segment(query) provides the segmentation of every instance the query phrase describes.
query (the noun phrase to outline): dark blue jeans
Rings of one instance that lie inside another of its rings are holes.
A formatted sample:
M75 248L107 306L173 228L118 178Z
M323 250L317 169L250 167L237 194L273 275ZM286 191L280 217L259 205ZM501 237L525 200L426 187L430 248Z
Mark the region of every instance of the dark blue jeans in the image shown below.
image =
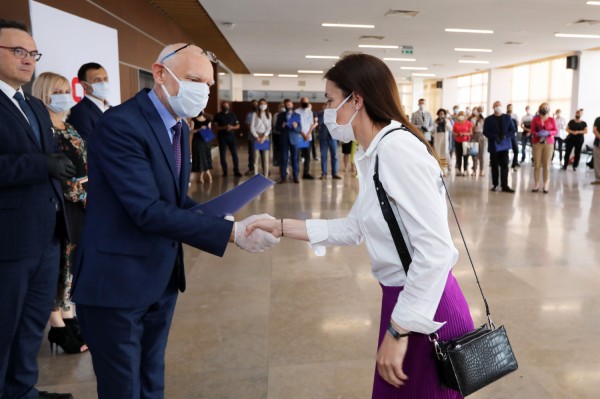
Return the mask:
M298 151L297 147L290 144L288 139L284 137L280 137L281 143L281 152L280 169L281 179L287 179L287 170L288 162L290 159L290 153L291 155L291 159L293 179L298 179L298 172L299 168L298 163Z
M338 172L337 147L337 141L330 138L325 139L321 139L320 143L321 161L322 173L325 177L327 174L327 166L328 150L331 156L331 160L332 176L336 176Z

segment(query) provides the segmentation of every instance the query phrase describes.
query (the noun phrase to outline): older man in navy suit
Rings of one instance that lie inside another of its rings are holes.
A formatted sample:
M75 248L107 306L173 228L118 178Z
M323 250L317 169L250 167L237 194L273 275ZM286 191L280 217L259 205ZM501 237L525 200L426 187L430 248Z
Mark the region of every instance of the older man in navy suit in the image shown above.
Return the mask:
M85 96L80 102L71 108L67 122L74 127L84 140L88 140L104 112L110 107L107 99L110 88L109 78L106 70L98 63L91 62L82 65L78 71L78 80L85 90Z
M265 232L245 236L246 225L257 217L252 217L237 223L190 210L196 203L187 196L190 167L189 130L183 118L198 115L208 101L209 85L213 84L213 54L192 45L170 45L165 48L152 68L155 85L152 91L143 90L130 100L106 112L89 141L88 152L89 182L86 220L73 280L73 298L77 305L82 332L89 346L96 375L99 399L164 398L164 358L168 335L179 290L184 291L185 283L182 242L218 256L222 256L229 241L252 252L261 251L277 243L277 239Z
M0 398L71 398L71 394L54 394L36 391L35 386L38 376L37 357L56 292L59 267L59 239L67 233L63 211L63 194L58 180L73 177L76 169L63 153L57 153L57 144L53 137L51 119L42 101L23 93L22 86L31 80L39 55L34 41L24 24L0 19L0 250Z

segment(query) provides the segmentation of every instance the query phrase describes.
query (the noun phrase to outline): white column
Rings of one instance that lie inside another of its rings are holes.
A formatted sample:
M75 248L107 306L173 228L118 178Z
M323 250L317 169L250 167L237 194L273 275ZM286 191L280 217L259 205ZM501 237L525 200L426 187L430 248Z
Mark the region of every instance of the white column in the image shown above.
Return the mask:
M512 83L512 70L507 68L508 69L492 69L489 71L488 84L488 101L485 113L489 114L493 113L492 106L495 101L501 101L504 110L507 104L511 101Z

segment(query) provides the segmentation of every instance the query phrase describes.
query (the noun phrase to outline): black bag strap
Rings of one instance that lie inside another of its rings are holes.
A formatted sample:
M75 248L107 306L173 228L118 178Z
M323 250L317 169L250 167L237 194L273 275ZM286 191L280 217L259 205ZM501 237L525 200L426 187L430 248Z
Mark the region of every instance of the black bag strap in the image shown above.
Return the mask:
M407 275L412 260L397 220L392 209L386 192L379 178L378 169L378 156L376 156L373 180L374 180L376 191L383 215L387 223L402 264ZM443 185L454 216L464 245L482 297L485 307L488 320L491 327L494 327L488 303L485 297L469 250L450 196L442 174L440 171L440 178ZM403 126L399 127L386 132L380 141L384 139L388 134L398 130L403 130L413 134L410 130Z

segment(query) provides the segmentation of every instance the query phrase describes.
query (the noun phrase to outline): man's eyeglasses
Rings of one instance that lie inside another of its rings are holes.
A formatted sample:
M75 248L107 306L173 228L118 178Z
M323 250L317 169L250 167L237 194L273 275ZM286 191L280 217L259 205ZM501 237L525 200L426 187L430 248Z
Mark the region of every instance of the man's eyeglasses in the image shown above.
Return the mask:
M188 47L192 46L192 44L186 44L163 57L160 61L160 63L162 63L168 58L174 55L178 52ZM202 54L206 56L212 63L218 63L218 59L214 53L210 51L202 50Z
M21 47L12 47L0 46L0 48L9 50L13 52L16 58L23 59L27 58L27 56L31 57L34 61L39 61L40 57L41 59L42 54L36 51L29 51Z

